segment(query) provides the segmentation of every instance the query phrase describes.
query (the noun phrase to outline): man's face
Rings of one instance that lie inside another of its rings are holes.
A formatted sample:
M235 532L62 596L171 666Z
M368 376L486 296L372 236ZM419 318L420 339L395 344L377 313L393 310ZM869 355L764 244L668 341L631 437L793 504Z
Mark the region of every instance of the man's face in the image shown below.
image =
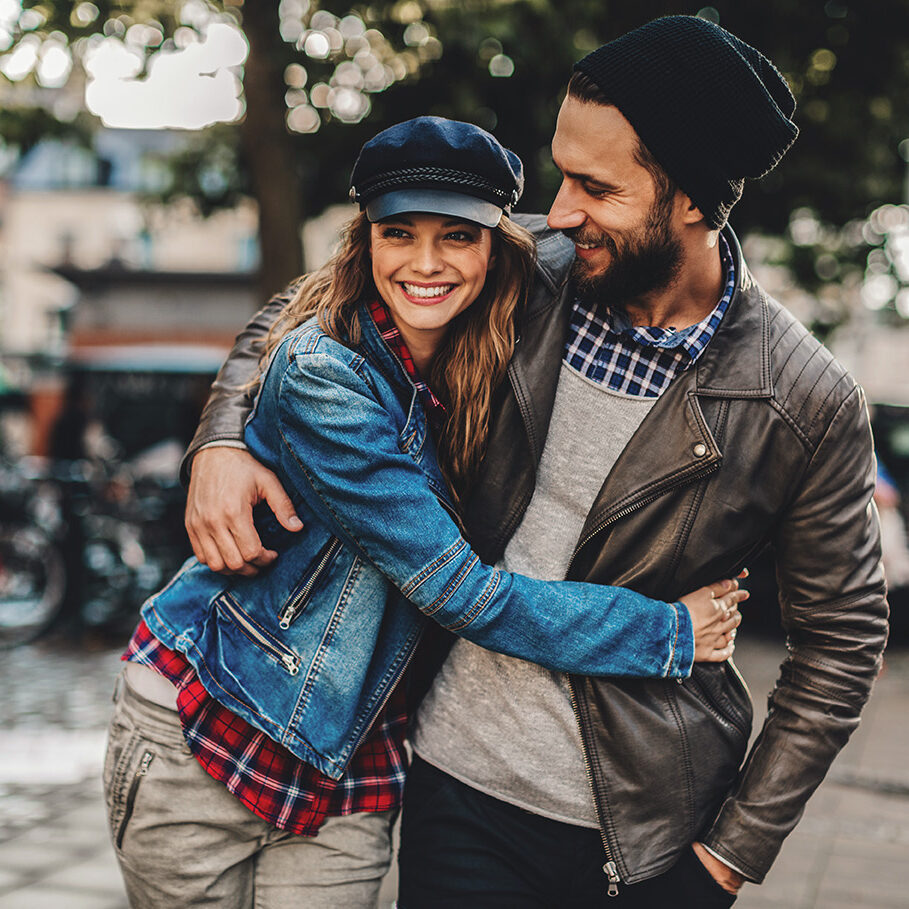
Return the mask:
M637 160L638 137L632 126L615 107L581 102L570 96L562 104L552 145L553 159L564 179L549 214L549 227L563 231L576 245L573 279L579 294L588 304L619 305L667 287L679 274L681 247L676 220L676 193L661 191L648 170Z

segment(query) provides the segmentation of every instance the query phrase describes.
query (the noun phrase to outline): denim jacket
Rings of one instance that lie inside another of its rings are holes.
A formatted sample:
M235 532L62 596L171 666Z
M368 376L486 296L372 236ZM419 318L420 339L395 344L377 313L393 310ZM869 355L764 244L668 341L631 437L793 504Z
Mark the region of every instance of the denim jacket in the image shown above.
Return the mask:
M190 559L168 586L147 601L141 614L163 644L184 653L213 697L328 776L338 779L411 659L428 617L482 646L558 670L589 675L684 677L690 673L695 648L690 617L684 605L659 602L620 588L573 582L542 582L483 565L463 537L435 456L433 443L416 389L378 332L365 306L360 307L361 340L348 347L328 337L313 321L293 330L275 350L244 432L251 453L274 471L292 496L305 529L295 534L284 531L270 513L258 526L264 543L283 552L272 566L255 578L223 576Z

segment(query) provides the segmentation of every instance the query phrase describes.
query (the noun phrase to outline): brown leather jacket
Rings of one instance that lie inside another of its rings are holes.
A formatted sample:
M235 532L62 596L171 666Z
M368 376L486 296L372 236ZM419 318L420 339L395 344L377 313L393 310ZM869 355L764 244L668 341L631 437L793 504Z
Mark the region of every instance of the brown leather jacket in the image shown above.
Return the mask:
M863 392L826 349L753 281L732 231L726 231L736 258L737 287L723 322L695 367L678 377L653 407L610 472L588 516L569 569L569 578L624 586L668 600L718 578L735 575L768 542L774 550L788 650L762 732L743 765L751 721L750 696L733 664L698 664L685 682L573 677L571 687L608 862L624 882L633 883L666 871L690 842L699 839L755 881L761 881L809 798L854 728L878 670L888 628L876 513L871 501L875 474L870 431ZM530 500L551 414L571 299L566 279L574 248L537 215L521 219L538 237L538 281L520 322L520 337L507 377L496 397L488 453L463 514L470 538L484 561L497 561ZM269 326L283 301L281 294L250 322L220 374L186 462L200 445L219 439L240 439L248 400L239 389L250 377L256 360L249 343Z

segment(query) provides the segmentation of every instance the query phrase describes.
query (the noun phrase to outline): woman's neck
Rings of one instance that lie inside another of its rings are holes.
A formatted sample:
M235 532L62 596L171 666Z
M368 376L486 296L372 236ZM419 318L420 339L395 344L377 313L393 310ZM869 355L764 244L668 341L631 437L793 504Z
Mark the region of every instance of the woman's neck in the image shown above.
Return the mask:
M444 329L437 333L423 330L414 330L407 326L396 325L401 334L416 368L422 379L428 376L434 357L444 337Z

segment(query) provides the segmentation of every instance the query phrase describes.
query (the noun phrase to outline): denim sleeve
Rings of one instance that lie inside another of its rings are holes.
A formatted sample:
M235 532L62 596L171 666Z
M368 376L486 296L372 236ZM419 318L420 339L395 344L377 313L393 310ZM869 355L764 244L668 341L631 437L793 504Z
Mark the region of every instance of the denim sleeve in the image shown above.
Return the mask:
M689 612L682 604L661 602L621 588L574 582L544 582L499 570L481 563L429 486L425 475L409 454L402 452L395 425L362 377L347 364L324 352L293 356L278 376L273 369L259 402L258 418L280 433L280 468L286 480L331 527L333 532L375 565L419 610L448 629L484 647L557 670L581 674L650 677L681 677L689 675L695 650Z

